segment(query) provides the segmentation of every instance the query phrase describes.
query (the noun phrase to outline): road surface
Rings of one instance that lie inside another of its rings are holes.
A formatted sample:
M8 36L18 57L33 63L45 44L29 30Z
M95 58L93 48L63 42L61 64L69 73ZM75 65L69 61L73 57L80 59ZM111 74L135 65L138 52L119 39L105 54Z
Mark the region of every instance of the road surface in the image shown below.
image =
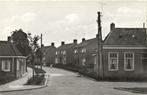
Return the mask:
M116 87L134 87L139 85L143 87L147 87L147 83L136 83L130 82L132 83L122 82L99 82L89 78L85 77L79 77L77 73L75 73L68 71L60 69L54 68L50 69L50 68L45 67L45 69L50 76L49 78L48 85L46 88L38 89L34 90L18 91L2 93L0 93L0 95L143 95L143 94L127 92L128 91L123 91L115 89L113 88Z

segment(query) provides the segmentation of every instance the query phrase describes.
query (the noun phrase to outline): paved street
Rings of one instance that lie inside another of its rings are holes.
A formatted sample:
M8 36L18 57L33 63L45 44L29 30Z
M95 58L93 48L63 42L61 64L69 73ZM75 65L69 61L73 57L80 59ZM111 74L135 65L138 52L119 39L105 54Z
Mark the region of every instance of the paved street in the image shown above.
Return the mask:
M92 79L87 78L83 77L78 77L78 74L76 73L70 72L65 70L53 68L52 69L48 68L45 68L45 69L50 76L48 83L48 87L40 89L30 90L22 91L8 92L4 93L0 93L0 95L142 95L144 94L132 93L124 91L119 91L121 90L112 89L115 87L147 87L147 83L139 83L129 82L131 83L123 82L98 82Z

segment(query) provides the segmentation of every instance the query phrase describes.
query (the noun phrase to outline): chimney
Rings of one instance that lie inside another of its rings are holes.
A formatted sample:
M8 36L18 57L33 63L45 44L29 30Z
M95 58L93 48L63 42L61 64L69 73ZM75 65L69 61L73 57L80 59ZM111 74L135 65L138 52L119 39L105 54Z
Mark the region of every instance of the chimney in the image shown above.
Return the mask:
M62 47L65 43L63 40L61 43L61 45Z
M115 24L113 23L111 23L110 27L110 31L114 29L115 29Z
M54 48L54 43L52 41L51 46L53 46Z
M85 38L82 38L82 42L86 41L85 40Z
M75 44L77 44L77 39L74 39L73 42Z
M143 23L143 28L145 28L145 23Z
M11 43L11 37L9 35L7 39L9 43L10 41Z

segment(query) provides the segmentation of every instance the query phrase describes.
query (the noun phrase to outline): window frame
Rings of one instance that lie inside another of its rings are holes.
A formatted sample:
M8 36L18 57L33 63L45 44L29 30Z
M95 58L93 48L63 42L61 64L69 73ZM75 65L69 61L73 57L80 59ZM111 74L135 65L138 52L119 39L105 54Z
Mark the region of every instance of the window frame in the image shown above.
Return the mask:
M124 52L124 70L127 71L134 71L134 52ZM133 54L133 58L127 58L128 59L133 59L132 63L133 62L131 65L132 68L131 69L127 69L126 67L126 56L125 55L130 53Z
M119 63L119 52L108 52L108 70L111 71L118 71L119 67L118 69L119 65L118 67ZM113 53L117 54L117 59L116 57L117 62L116 65L116 69L113 69L109 66L111 66L111 62L110 59L111 61L110 54L115 54Z
M77 54L78 52L78 50L76 49L74 49L74 53Z
M11 61L7 59L8 60L2 60L2 71L6 72L10 72L11 70ZM7 67L8 69L5 68L6 64L6 63L10 63L6 66L9 66Z
M86 51L86 48L84 48L80 51L83 53L86 53L87 49Z

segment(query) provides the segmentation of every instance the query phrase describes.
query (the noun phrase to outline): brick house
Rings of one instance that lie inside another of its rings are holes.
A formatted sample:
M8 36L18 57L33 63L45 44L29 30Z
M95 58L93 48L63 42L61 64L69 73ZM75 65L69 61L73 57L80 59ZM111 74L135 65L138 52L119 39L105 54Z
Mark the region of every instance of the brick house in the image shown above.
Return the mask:
M0 41L0 76L7 77L7 78L16 79L21 77L26 73L27 69L26 66L27 68L26 63L26 57L22 56L22 55L16 47L16 46L11 43L8 41Z
M55 64L60 64L64 65L73 64L74 59L73 58L73 53L74 55L73 51L74 53L74 48L77 44L77 40L76 39L72 41L74 42L72 43L65 44L65 42L61 42L61 46L58 47L55 54L56 54L55 60Z
M144 28L116 28L114 23L113 22L110 26L110 31L106 38L105 38L103 46L103 75L105 78L120 79L132 79L147 78L147 54L146 33L146 29Z
M56 46L55 48L54 43L50 43L52 44L49 46L44 46L43 49L43 55L44 55L43 59L43 63L45 63L45 65L50 66L50 64L55 64L55 58Z
M94 51L97 50L97 38L93 38L91 39L85 40L85 38L83 38L81 43L78 44L74 49L74 64L76 64L78 66L89 66L93 68L93 67L95 63L95 59L94 61L95 57L93 57L97 54L94 54Z

